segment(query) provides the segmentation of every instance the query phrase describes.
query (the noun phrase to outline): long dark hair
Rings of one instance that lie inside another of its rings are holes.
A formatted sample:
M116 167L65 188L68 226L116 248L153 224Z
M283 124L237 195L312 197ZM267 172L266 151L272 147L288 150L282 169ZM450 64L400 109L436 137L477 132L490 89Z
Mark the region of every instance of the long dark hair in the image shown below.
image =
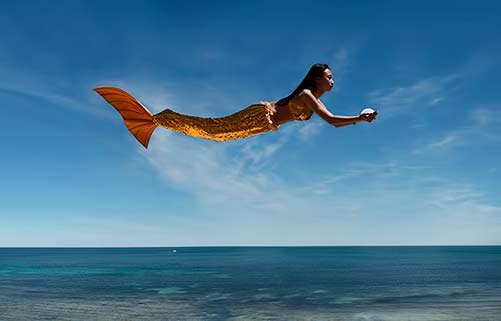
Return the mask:
M316 90L316 83L315 78L323 76L325 70L331 68L326 64L314 64L307 73L305 77L294 91L288 96L279 100L274 104L277 106L283 105L287 105L292 98L298 94L304 89Z

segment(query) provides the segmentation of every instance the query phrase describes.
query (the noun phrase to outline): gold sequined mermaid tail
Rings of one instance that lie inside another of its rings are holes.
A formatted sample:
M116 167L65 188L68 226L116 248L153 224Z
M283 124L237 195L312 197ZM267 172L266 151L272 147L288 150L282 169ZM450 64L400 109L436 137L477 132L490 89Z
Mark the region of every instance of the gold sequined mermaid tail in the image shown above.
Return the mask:
M154 115L149 112L147 108L143 105L131 95L121 89L112 87L99 87L94 89L121 114L128 129L145 148L147 148L151 135L157 126L161 126L187 135L218 141L224 141L244 138L278 129L278 125L274 118L274 109L266 102L249 106L243 110L229 116L217 118L205 118L180 114L168 109Z

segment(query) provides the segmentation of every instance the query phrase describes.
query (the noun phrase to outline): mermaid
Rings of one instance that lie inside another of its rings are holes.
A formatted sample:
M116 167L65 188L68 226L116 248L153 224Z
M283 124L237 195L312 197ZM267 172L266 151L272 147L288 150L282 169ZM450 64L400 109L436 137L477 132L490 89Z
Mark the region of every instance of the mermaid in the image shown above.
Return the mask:
M181 114L169 109L164 110L154 115L134 97L122 89L111 87L98 87L93 89L98 93L120 113L127 128L142 145L147 148L152 133L159 126L191 136L217 141L223 141L240 139L276 130L283 124L295 120L306 121L315 113L328 123L336 127L342 127L364 121L371 122L376 118L377 112L368 107L356 116L341 116L332 114L320 100L321 96L333 88L334 82L331 70L327 64L315 64L310 69L304 79L290 95L275 102L269 102L263 101L258 104L254 104L229 116L216 118L205 118Z

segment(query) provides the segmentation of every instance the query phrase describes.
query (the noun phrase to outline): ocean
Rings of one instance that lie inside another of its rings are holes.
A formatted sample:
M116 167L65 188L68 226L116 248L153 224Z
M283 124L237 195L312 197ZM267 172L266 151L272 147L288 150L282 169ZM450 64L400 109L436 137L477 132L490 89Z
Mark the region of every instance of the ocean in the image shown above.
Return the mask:
M155 248L0 248L0 320L191 320L355 320L359 321L414 320L501 320L501 246L438 246L434 247L199 247Z

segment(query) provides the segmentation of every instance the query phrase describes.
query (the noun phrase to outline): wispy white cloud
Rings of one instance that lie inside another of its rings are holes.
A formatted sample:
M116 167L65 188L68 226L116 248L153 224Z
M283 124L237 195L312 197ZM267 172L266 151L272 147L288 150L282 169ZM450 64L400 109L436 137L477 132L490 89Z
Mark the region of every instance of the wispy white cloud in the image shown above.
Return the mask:
M111 119L108 112L92 103L92 85L85 87L82 83L56 77L24 69L18 66L20 68L13 68L9 66L1 65L2 75L0 79L0 90L43 100L53 104L54 106L68 109L98 117Z
M248 167L240 172L234 171L230 156L232 147L215 144L197 144L195 140L176 139L167 133L156 142L155 149L161 144L170 150L151 158L149 150L145 156L153 163L158 174L163 176L166 182L195 195L207 215L177 215L173 213L149 214L147 221L141 213L113 218L106 215L80 215L70 223L76 227L73 238L50 224L37 226L38 231L21 230L27 232L52 231L55 237L43 244L47 246L89 244L95 246L118 246L185 245L300 244L304 245L323 244L481 244L501 242L496 232L501 221L501 206L488 202L480 187L457 180L446 179L433 173L430 168L409 166L397 160L375 163L358 163L346 166L321 179L312 176L302 187L289 184L264 170L265 178L252 175L252 168ZM8 233L0 238L8 244L15 244L15 234ZM230 164L215 164L220 160L230 160ZM168 204L170 199L166 197L163 201ZM195 158L185 159L186 155Z
M481 127L483 128L489 125L498 125L501 123L501 119L496 115L501 111L501 107L488 107L482 106L484 107L478 107L472 110L471 116L473 123L472 125L476 127Z
M350 201L353 206L353 221L357 222L358 230L351 226L347 227L360 243L365 244L493 244L501 242L496 236L501 219L501 205L489 199L483 186L466 182L460 179L445 178L438 169L410 166L398 161L384 163L361 163L341 169L330 177L324 177L323 184L324 196L336 195L336 204L341 200ZM336 220L336 224L343 224L343 221Z
M330 65L333 70L334 78L339 79L343 77L348 69L352 59L350 59L354 54L352 49L348 47L343 47L336 51L332 58Z
M166 108L181 110L186 113L201 116L217 116L221 114L235 112L238 108L247 106L254 102L247 101L243 102L236 97L227 94L225 84L217 84L196 80L187 80L182 83L168 79L156 79L150 75L146 76L130 70L128 76L117 79L96 75L91 80L83 76L75 80L76 75L56 76L42 73L35 70L29 70L20 66L13 67L4 65L0 65L3 76L0 80L0 90L20 95L32 97L46 101L58 108L65 108L97 117L108 119L115 119L115 115L102 106L107 105L92 89L98 86L114 86L125 89L141 101L153 112L158 112ZM193 95L193 91L197 91L197 95ZM145 82L146 77L149 81Z
M31 87L24 85L17 86L17 84L1 85L0 83L0 90L13 93L20 95L27 96L47 101L57 107L60 107L102 118L106 118L110 119L107 112L82 101L69 95L60 94L48 89L41 88L36 86ZM90 94L92 88L86 88Z
M441 233L450 233L446 222L452 223L476 221L478 224L482 225L493 220L497 222L501 221L501 204L490 202L483 186L459 179L446 178L438 172L431 169L422 168L411 171L404 168L398 170L395 180L389 180L378 174L370 177L368 200L368 204L377 204L381 201L386 204L385 210L403 214L407 212L425 217L424 222L430 224L437 220L443 224Z
M430 184L430 180L436 180L430 175L419 175L427 172L423 167L412 166L396 161L387 162L373 163L357 162L338 168L329 175L325 175L320 179L304 187L304 194L317 194L325 198L334 200L331 206L337 207L341 203L349 204L352 208L351 214L360 217L391 213L400 213L402 219L409 218L405 211L408 206L416 206L416 195L421 193L408 186L413 186L419 189Z
M343 79L353 64L354 60L355 60L356 50L354 45L345 45L335 50L330 59L328 59L328 63L332 70L335 83L335 89L337 93L342 92L344 88L344 84Z
M444 76L437 76L419 80L410 85L379 89L373 91L369 93L370 102L376 106L386 118L407 112L413 109L413 111L426 109L437 105L446 99L448 94L455 88L454 84L459 78L459 74L453 74Z
M326 122L317 117L314 117L314 118L308 121L309 122L302 123L298 130L297 134L299 139L303 142L311 142L311 140L315 137L319 135L322 130L326 125Z
M258 162L262 165L280 148L280 143L262 146L260 151L252 152L260 148L255 142L249 141L250 146L244 147L241 142L218 143L186 137L176 133L164 132L157 131L153 137L150 150L146 151L141 150L160 175L169 183L178 188L197 197L203 203L215 206L224 204L229 207L237 207L241 205L251 205L256 208L275 208L274 198L270 193L278 184L272 170L259 165L255 166Z
M103 79L99 80L100 85L112 86L124 89L144 104L152 113L156 113L168 108L182 112L186 114L191 114L199 116L215 116L214 112L221 112L220 108L213 108L215 107L231 105L228 103L220 103L226 98L218 88L209 83L199 82L195 80L191 81L186 81L180 84L170 79L156 79L151 76L146 76L137 75L130 75L119 80L113 79ZM193 95L192 91L196 91L197 95ZM148 77L148 81L143 80Z
M273 155L279 152L282 147L286 144L289 138L289 135L278 133L269 133L272 135L277 136L276 139L271 142L269 140L265 142L261 140L257 139L253 139L243 143L239 149L240 154L238 163L241 164L240 168L249 165L258 170L265 168L269 165L270 161L273 161Z
M469 129L458 129L450 131L438 137L426 142L418 142L416 147L413 149L412 153L417 154L427 153L429 152L440 151L444 152L450 150L450 148L459 146L466 143L466 139L473 133L473 129Z
M501 142L499 126L497 126L501 121L497 118L492 116L496 114L496 108L489 109L484 107L480 107L472 110L470 115L469 124L460 128L454 128L428 140L429 141L418 141L411 153L420 154L428 152L446 152L452 150L453 148L470 144L495 143Z
M473 205L490 210L497 209L501 216L501 207L488 204L481 187L456 180L447 179L435 173L434 168L407 164L402 161L393 160L385 162L373 163L359 162L340 168L330 175L326 175L320 180L306 187L310 191L320 190L327 192L346 193L346 195L354 193L364 198L370 207L371 202L378 198L382 198L403 206L420 206L424 205L438 207L442 210L449 208L451 204L466 207ZM399 204L405 194L417 201L407 204Z
M286 182L280 173L278 164L274 160L276 154L286 147L291 137L297 137L300 131L299 127L292 126L286 129L282 127L278 132L271 132L263 135L275 135L276 139L254 137L238 141L219 143L197 139L159 129L155 133L152 138L151 147L148 151L139 150L155 169L169 184L194 196L205 205L212 206L223 205L227 208L238 208L248 210L270 210L282 213L295 204L297 208L305 208L304 200L297 196L302 195L303 190Z

